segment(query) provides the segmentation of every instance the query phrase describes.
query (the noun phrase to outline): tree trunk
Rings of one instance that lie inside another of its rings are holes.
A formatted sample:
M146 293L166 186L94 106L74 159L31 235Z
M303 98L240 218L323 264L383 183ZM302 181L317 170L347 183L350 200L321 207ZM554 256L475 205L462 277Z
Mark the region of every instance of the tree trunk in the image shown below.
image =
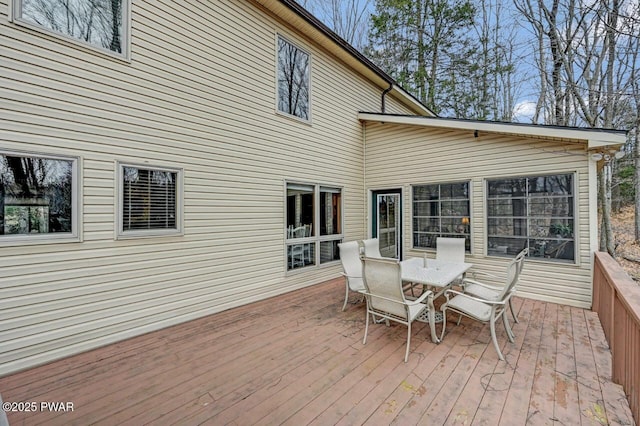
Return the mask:
M635 175L635 237L636 243L640 243L640 108L639 106L638 114L638 118L636 123L635 132L635 146L634 153Z
M615 249L613 239L613 233L611 225L611 200L610 169L610 165L606 163L599 174L598 196L600 207L601 216L600 239L600 251L605 251L615 258Z
M427 75L426 70L426 58L425 39L423 18L426 13L425 7L422 3L422 1L415 1L415 11L417 18L417 52L416 89L419 99L433 109L435 102L431 98L427 101L426 80ZM430 80L429 87L433 87L433 81Z

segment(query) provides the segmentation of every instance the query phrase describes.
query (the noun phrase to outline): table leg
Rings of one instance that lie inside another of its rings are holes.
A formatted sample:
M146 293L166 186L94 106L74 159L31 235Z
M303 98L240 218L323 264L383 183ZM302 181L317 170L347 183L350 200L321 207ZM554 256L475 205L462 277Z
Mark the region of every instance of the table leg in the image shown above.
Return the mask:
M427 303L428 307L429 323L431 333L432 341L437 344L441 342L437 335L435 327L435 308L433 302L434 298L433 294L427 297Z

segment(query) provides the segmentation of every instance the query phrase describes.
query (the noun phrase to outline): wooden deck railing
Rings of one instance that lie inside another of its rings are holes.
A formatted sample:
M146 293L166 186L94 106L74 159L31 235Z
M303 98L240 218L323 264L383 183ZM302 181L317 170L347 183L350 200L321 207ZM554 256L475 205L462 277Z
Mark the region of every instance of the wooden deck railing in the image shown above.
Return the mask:
M629 401L630 407L636 423L640 424L640 286L630 278L613 258L608 253L596 252L594 264L593 291L593 311L597 312L612 353L612 377L613 381L622 385Z

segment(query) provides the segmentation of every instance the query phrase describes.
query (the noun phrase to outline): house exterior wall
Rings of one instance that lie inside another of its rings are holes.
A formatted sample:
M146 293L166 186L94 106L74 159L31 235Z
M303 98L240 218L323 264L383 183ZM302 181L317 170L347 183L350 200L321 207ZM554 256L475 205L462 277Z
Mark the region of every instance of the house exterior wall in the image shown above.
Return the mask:
M589 183L590 170L595 170L587 155L584 143L572 143L481 133L475 138L473 132L439 129L393 124L367 123L365 149L365 185L367 190L403 188L403 245L405 257L422 256L425 250L412 248L412 219L411 185L470 181L471 233L471 254L466 256L475 268L498 275L503 273L510 258L487 255L485 179L561 173L576 173L575 193L576 237L577 251L576 265L527 258L517 293L525 297L582 307L590 307L592 294L591 282L592 260ZM434 256L427 249L427 256Z
M365 237L362 127L356 116L359 110L379 110L382 90L260 7L244 0L207 2L133 2L131 18L132 36L130 62L9 22L6 2L0 1L0 105L0 148L4 150L80 157L80 242L0 245L0 376L5 374L130 337L333 278L342 270L338 262L287 273L285 254L285 181L308 182L342 187L345 241ZM116 240L116 165L118 161L184 169L184 235ZM279 33L311 54L311 124L276 113L276 40ZM389 112L412 113L390 95L386 101Z

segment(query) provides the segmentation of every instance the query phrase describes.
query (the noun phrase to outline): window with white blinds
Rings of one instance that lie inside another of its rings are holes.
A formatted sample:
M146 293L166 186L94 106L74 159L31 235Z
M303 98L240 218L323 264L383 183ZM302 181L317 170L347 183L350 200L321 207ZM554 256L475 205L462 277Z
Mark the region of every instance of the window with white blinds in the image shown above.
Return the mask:
M181 233L181 214L180 195L181 169L151 168L120 164L120 205L119 236L128 236L160 235Z

